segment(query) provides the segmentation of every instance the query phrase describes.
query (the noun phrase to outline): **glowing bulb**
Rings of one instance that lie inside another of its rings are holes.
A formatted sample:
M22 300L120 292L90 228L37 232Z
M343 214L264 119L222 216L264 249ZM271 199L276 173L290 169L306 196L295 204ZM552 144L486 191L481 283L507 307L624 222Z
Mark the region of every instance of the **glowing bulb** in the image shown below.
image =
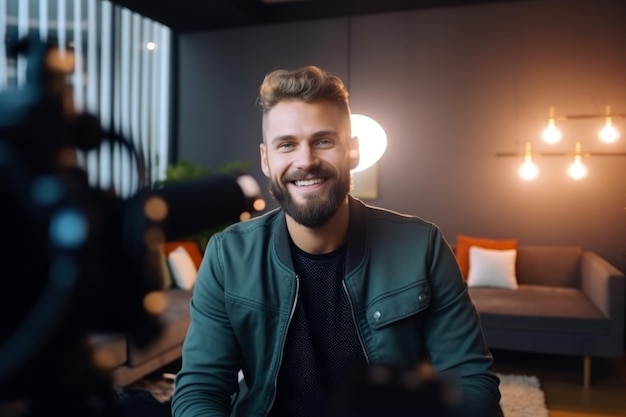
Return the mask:
M520 167L518 171L519 176L523 179L527 181L531 181L537 178L539 174L539 170L537 166L533 163L531 153L531 146L529 142L526 145L525 157L525 161Z
M549 119L548 125L543 131L541 136L544 141L548 144L555 144L559 142L562 138L562 134L556 125L553 117Z
M611 117L607 117L606 120L605 126L599 131L598 135L599 139L606 143L614 143L620 138L620 134L617 130L612 124Z
M152 41L148 41L146 44L146 49L150 51L155 50L156 48L156 43Z
M576 144L576 151L574 161L568 168L567 172L569 176L573 179L577 181L587 177L588 173L586 166L582 163L581 158L580 144L578 141Z
M580 180L584 178L588 175L588 171L584 164L582 164L580 156L576 156L574 161L569 167L567 171L570 177L575 180Z
M366 116L358 114L351 114L351 121L352 136L358 137L359 145L359 163L356 168L351 171L354 173L362 171L372 166L381 158L385 151L387 146L387 137L385 132L381 125L374 120Z

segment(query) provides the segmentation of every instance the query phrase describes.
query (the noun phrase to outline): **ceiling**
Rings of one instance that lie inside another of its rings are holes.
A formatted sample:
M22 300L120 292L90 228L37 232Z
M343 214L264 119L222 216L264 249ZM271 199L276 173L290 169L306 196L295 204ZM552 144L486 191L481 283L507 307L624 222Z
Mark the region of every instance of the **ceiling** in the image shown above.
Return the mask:
M375 13L380 13L425 8L446 7L512 1L518 0L173 0L112 0L112 2L157 21L169 27L176 33L202 31L246 26L298 21Z

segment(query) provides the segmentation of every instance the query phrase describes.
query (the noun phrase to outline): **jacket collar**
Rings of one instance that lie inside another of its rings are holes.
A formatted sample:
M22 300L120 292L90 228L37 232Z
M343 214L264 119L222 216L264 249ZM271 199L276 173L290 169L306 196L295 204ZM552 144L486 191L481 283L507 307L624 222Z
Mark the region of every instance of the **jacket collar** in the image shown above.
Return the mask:
M362 260L365 254L367 230L366 217L367 206L360 200L349 195L349 211L350 209L347 246L346 271L350 271L356 267ZM273 225L274 245L279 261L293 269L290 245L291 240L287 228L285 214L282 210L278 210L280 214L275 217Z

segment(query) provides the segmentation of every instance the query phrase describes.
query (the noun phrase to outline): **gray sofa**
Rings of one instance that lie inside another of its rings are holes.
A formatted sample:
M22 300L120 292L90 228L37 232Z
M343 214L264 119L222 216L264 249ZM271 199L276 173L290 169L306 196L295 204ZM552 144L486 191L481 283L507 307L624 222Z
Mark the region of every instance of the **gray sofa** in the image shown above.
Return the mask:
M594 252L580 247L564 246L517 246L516 270L518 289L507 289L483 287L470 287L469 292L479 314L487 342L490 348L494 349L568 355L579 355L583 357L583 383L586 388L591 384L591 357L621 357L624 352L624 335L626 287L624 274Z
M192 291L175 288L170 288L162 291L167 304L159 319L163 327L158 336L144 349L138 348L129 335L117 333L102 333L89 335L88 339L93 349L96 360L101 364L107 364L103 367L113 376L113 383L117 386L123 386L128 385L170 364L180 358L182 346L189 323L189 303Z

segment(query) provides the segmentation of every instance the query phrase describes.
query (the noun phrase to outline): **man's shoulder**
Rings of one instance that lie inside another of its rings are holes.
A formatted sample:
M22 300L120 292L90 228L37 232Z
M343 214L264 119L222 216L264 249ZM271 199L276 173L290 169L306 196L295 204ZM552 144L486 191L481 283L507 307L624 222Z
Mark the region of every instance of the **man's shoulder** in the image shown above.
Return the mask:
M278 209L274 209L261 215L245 221L241 221L230 225L221 231L220 234L223 238L230 236L247 235L257 233L264 233L276 227L283 218L282 211Z
M393 223L406 225L407 224L415 224L416 226L431 227L436 227L434 223L420 216L406 213L387 208L372 205L360 202L361 206L360 210L365 214L365 218L370 222L374 222L379 221Z

